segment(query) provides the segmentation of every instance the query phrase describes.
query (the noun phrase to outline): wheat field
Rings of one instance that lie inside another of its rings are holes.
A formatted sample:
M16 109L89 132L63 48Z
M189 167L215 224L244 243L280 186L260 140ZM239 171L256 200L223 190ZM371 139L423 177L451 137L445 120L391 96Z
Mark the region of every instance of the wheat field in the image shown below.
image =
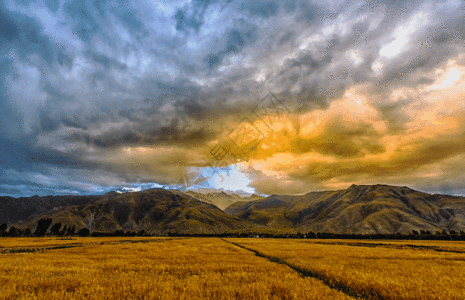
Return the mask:
M277 259L305 273L318 277L333 286L343 287L353 295L370 299L465 299L465 242L433 241L391 241L375 242L363 241L307 240L291 240L229 239L229 241L255 251L264 256ZM374 243L380 244L376 246L370 245Z
M156 242L162 241L165 239L171 239L173 238L159 237L103 237L68 237L64 238L48 237L32 237L18 238L2 237L0 240L0 253L32 252L39 252L44 250L60 248L60 247L67 248L93 245L116 244L123 243Z
M46 252L2 254L0 258L0 273L1 299L352 299L339 291L330 288L317 279L303 277L287 266L274 263L255 255L251 252L216 238L168 239L146 243L96 244L96 240L89 238L86 246L64 249L44 250ZM38 239L38 243L43 245L45 241ZM84 239L77 241L85 245ZM30 243L19 243L30 247ZM10 240L7 245L13 246Z
M465 299L464 281L465 277L465 243L444 241L386 241L320 240L187 238L110 237L106 238L75 238L69 239L47 238L0 238L0 299L356 299ZM42 249L38 251L14 252L19 249ZM73 248L59 248L64 246L73 246Z

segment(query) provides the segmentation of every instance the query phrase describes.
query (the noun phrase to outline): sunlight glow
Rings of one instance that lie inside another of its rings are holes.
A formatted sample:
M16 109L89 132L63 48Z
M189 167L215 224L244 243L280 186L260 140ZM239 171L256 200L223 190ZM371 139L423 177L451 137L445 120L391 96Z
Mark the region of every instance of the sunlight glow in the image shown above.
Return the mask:
M251 180L242 172L240 166L236 165L229 166L229 167L225 169L217 169L215 174L209 181L211 188L230 190L228 191L243 191L249 193L254 193L256 189L249 187Z
M405 50L409 42L411 35L420 28L426 24L428 19L428 15L424 12L420 12L413 16L409 22L405 24L398 27L393 34L394 40L388 44L384 45L380 50L380 55L390 58L396 56Z

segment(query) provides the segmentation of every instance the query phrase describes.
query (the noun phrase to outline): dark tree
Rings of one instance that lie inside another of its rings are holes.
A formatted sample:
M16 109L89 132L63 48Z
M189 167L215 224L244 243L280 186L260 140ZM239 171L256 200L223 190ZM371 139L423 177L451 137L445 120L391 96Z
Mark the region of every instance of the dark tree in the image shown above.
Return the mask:
M14 226L11 226L8 231L8 236L13 237L18 237L20 236L20 232L19 229Z
M59 233L59 231L61 227L61 223L55 223L50 229L51 234L54 235L58 235Z
M124 231L122 230L117 230L112 234L115 236L124 236Z
M67 234L70 235L74 235L76 230L75 225L74 225L71 227L72 226L68 227Z
M59 233L60 236L65 236L67 232L67 225L65 225Z
M46 218L41 218L38 222L36 230L34 233L34 235L39 237L45 235L48 229L52 222L52 219L50 218L44 219Z
M307 237L312 238L316 238L316 234L314 232L310 231L309 233L308 231Z
M5 234L5 232L7 228L7 224L5 223L4 223L0 225L0 236L4 236Z
M82 237L86 237L89 236L90 232L90 230L86 228L83 228L78 231L78 235Z
M24 232L24 236L28 237L32 235L31 229L27 228L26 228Z
M128 231L125 232L124 236L135 236L136 234L136 232L128 230Z

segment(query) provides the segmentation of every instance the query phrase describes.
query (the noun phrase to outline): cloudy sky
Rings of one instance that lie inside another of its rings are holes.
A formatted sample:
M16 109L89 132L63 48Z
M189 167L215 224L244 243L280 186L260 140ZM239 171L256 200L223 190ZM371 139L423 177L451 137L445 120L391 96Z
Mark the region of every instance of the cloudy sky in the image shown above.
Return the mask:
M103 1L78 0L12 1L0 1L0 195L97 194L118 188L183 187L221 188L266 194L279 193L303 193L316 190L340 189L355 184L394 184L429 192L465 194L465 2L459 0L439 1L364 0L358 1L156 1Z

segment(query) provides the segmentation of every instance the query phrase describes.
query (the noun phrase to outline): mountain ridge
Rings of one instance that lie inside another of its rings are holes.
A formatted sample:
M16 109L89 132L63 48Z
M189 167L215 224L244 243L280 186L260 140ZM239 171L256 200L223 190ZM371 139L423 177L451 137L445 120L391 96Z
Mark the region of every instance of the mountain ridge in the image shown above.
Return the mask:
M456 231L465 230L465 197L419 192L404 186L378 185L353 185L346 189L330 191L317 191L299 195L282 195L276 194L265 197L256 195L246 198L234 194L229 195L223 191L201 194L194 191L184 192L157 188L136 192L122 193L112 192L96 196L55 196L14 198L10 197L0 197L0 223L7 223L18 227L34 229L39 218L50 218L65 225L88 229L92 231L107 232L119 230L143 231L153 234L165 234L171 232L191 234L257 230L261 231L302 232L320 232L362 234L380 234L408 233L413 230L442 231Z
M169 232L177 232L189 234L204 233L217 233L250 227L254 228L258 226L227 214L212 204L206 203L188 196L164 189L151 189L143 191L122 194L112 193L93 197L86 203L75 204L71 201L68 205L45 211L39 211L13 224L20 228L28 228L32 229L40 218L51 218L55 223L59 222L65 225L80 228L87 228L91 231L106 232L113 232L117 230L136 231L143 230L150 234L161 234ZM56 200L52 198L51 202L57 204ZM0 206L5 201L0 201Z
M433 195L416 191L407 187L399 187L379 184L377 185L353 185L346 189L342 190L318 192L312 192L299 196L295 196L294 201L283 201L286 196L280 195L273 195L263 200L253 201L246 204L236 203L225 209L226 212L252 222L266 226L284 218L291 227L297 230L306 231L365 234L370 233L405 233L415 230L427 230L431 231L446 230L463 230L465 226L465 197L436 194ZM276 201L280 201L281 207L276 206Z

